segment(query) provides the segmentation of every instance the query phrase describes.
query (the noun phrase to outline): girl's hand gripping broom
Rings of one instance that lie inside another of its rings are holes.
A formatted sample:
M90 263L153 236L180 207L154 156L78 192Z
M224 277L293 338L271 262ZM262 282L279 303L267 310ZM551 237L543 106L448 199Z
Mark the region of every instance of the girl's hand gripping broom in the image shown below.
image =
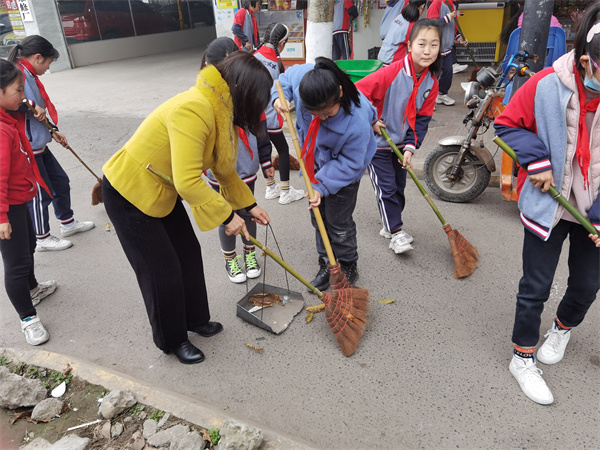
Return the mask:
M341 269L340 264L336 261L320 211L318 207L312 209L329 259L330 281L333 302L325 303L326 318L345 356L350 356L355 350L365 329L369 303L369 290L356 288L349 289L350 285ZM285 112L285 117L291 136L307 190L310 199L314 194L312 185L304 166L301 148L293 121L289 112ZM280 82L277 80L276 84L281 104L287 108L288 104Z
M96 205L103 202L102 193L102 179L98 177L70 146L66 145L65 147L70 151L96 179L97 181L92 190L92 205ZM60 139L55 129L45 120L43 122L50 131L55 138ZM26 99L22 102L25 103L29 109L33 114L37 114L35 109Z
M406 169L423 196L432 208L440 221L448 237L454 261L454 274L456 278L463 278L472 274L477 267L478 259L478 253L477 248L470 244L466 238L456 230L453 230L443 217L419 181L411 168L407 164ZM403 156L384 128L381 131L383 136L401 162L404 162Z
M547 192L584 226L590 234L600 235L597 229L592 225L588 219L584 216L566 199L559 192L554 186L550 186ZM500 138L497 135L493 140L500 148L518 164L518 159L516 154L513 149ZM522 165L519 170L525 170Z
M319 290L299 274L272 251L250 235L250 241L261 249L320 298L324 302L327 318L327 322L334 333L339 346L345 356L351 356L357 348L365 328L369 307L368 292L364 289L347 286L332 290L331 294Z

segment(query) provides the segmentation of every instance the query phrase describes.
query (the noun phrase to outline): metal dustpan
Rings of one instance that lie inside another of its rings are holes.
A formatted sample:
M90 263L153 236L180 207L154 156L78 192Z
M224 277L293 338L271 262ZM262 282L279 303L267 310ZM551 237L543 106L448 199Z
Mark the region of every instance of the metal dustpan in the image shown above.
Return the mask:
M292 291L287 289L260 283L259 283L242 298L237 304L237 316L250 323L264 329L277 335L286 330L295 316L301 312L304 307L303 295L298 292ZM265 307L256 306L249 300L254 294L270 293L278 295L282 301L271 306Z

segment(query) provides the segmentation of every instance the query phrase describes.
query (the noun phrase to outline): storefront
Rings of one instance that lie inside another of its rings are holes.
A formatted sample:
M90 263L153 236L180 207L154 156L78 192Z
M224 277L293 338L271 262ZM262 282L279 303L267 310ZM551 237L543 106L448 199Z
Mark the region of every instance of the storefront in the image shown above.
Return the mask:
M7 17L11 30L5 24L0 35L1 54L5 56L8 48L25 35L40 34L49 39L62 55L69 55L69 59L61 57L53 66L54 70L171 51L206 45L215 37L215 23L212 0L0 0L0 19Z

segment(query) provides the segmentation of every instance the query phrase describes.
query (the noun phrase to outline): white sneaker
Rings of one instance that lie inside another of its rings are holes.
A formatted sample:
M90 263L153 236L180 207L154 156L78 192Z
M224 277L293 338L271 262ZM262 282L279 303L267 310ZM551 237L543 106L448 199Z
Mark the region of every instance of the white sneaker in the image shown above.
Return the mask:
M571 330L562 330L557 327L555 322L552 327L544 336L547 339L537 352L537 357L540 362L548 365L555 364L561 361L564 356L566 348L571 336Z
M387 230L384 228L382 228L379 233L380 236L385 238L390 239L392 238L392 233ZM411 244L414 240L414 238L406 232L404 232L404 233L409 244Z
M36 251L40 252L45 251L59 251L64 250L72 246L72 242L68 240L57 237L53 235L49 235L49 236L43 239L37 239Z
M451 106L455 104L455 100L450 97L446 94L438 94L438 96L436 99L436 103L439 104L443 104L447 106Z
M267 186L266 189L265 198L270 200L271 199L276 199L280 197L280 193L281 189L280 184L276 184L272 187Z
M244 265L247 277L251 279L258 278L261 273L261 269L256 258L256 250L248 253L244 253Z
M81 222L75 219L72 223L67 226L61 224L60 227L61 236L66 237L93 229L95 226L94 222L88 221Z
M41 345L49 340L49 335L47 331L43 325L38 317L34 315L35 316L30 316L21 321L21 327L22 331L25 335L27 343L33 346Z
M459 73L467 69L468 65L466 64L460 64L457 63L453 64L453 74Z
M52 294L57 288L57 284L55 280L51 280L44 282L38 282L38 286L30 291L32 302L34 307L38 305L42 300Z
M514 354L508 369L517 381L524 394L533 401L540 404L547 405L552 404L554 399L552 394L542 377L543 371L536 367L535 358L522 358Z
M400 254L413 249L413 246L409 243L412 242L412 237L403 231L399 231L392 236L391 241L388 247L393 250L396 254ZM407 240L410 236L411 241Z
M301 200L304 196L305 191L301 189L294 189L291 185L287 191L281 190L279 201L279 204L288 204L294 201Z

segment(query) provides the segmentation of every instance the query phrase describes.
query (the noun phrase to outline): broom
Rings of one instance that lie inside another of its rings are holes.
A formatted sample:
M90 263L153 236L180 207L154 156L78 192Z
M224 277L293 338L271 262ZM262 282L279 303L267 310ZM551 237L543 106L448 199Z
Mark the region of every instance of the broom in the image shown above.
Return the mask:
M369 293L366 289L347 286L337 289L332 289L331 294L320 291L299 274L272 251L250 235L250 241L255 245L260 248L293 276L306 286L324 302L327 321L335 336L342 353L347 357L352 355L357 349L366 326L369 307Z
M340 269L340 265L336 261L329 239L326 228L318 207L312 209L322 239L324 244L329 261L328 265L330 272L330 283L334 289L340 287L345 287L349 284L344 274ZM305 169L304 162L301 156L302 152L295 128L290 113L286 111L285 116L300 167L307 190L309 198L314 197L314 191L311 182ZM282 105L287 105L287 101L280 82L278 79L276 85L280 101Z
M77 158L90 173L96 178L97 182L94 186L92 190L92 205L96 205L103 202L102 193L102 179L98 177L70 146L66 144L66 148L71 151L73 155ZM55 129L45 120L43 122L50 131L55 138L60 139ZM22 102L25 103L33 114L37 114L35 109L26 99Z
M448 237L454 261L454 276L457 278L464 278L472 274L477 267L478 257L478 251L462 234L452 228L445 220L436 206L419 181L411 168L407 164L406 169L423 196L432 208L440 221ZM381 131L383 136L394 152L403 164L403 156L384 128Z
M474 54L470 46L467 44L466 48L475 66L471 73L469 81L477 81L477 74L480 69L479 65L476 61ZM462 35L465 40L466 38L462 30L459 22L456 16L455 22L460 35ZM444 0L446 4L451 11L454 11L448 0ZM458 10L457 13L458 16Z
M550 186L547 192L584 226L589 233L596 235L600 235L597 229L590 223L588 219L584 216L566 199L562 195L554 186ZM500 148L518 164L518 159L516 154L513 149L500 138L497 135L493 140ZM520 170L523 170L527 173L523 166L520 166Z

